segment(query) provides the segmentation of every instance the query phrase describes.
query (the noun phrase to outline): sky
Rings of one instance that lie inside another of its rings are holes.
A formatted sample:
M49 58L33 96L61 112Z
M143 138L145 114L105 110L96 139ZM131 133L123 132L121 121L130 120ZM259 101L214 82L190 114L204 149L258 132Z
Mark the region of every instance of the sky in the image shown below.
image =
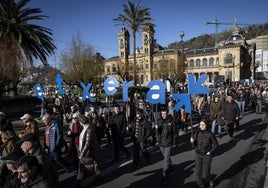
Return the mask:
M51 29L53 41L57 48L54 55L48 58L48 62L51 66L58 67L61 53L67 52L71 47L71 43L72 37L76 37L79 33L84 43L89 44L106 59L115 56L119 56L117 36L119 29L123 26L119 26L112 20L120 14L124 14L123 9L123 4L127 4L128 0L31 0L26 6L30 8L40 8L42 14L49 17L43 20L35 22L35 24ZM215 24L206 25L204 21L214 21L217 15L219 23L233 23L236 18L239 24L259 24L268 23L268 0L255 0L249 3L243 0L188 0L184 1L180 0L131 0L135 5L140 1L140 6L150 8L151 17L156 25L155 30L155 39L161 46L166 47L170 44L181 40L179 33L182 31L186 34L182 40L186 41L204 34L215 34ZM231 28L231 25L219 25L219 32ZM137 47L141 47L140 33L137 33ZM134 44L130 41L130 47Z

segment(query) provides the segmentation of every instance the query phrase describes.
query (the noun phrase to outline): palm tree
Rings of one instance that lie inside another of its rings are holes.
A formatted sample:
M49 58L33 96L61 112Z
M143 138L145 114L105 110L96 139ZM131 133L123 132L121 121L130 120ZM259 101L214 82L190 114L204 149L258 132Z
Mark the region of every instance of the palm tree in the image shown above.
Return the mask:
M20 57L24 56L32 65L33 61L33 57L41 60L43 64L47 64L47 56L53 54L56 48L52 41L51 37L52 33L50 29L44 27L29 23L35 20L43 20L46 16L40 14L42 11L38 8L24 8L30 0L20 0L16 3L12 0L0 0L0 45L18 47L17 56Z
M20 0L16 3L15 0L1 0L0 3L0 81L0 96L5 91L16 90L17 85L20 81L23 71L25 71L24 66L28 61L33 66L33 58L38 59L45 65L47 64L47 56L52 55L56 47L53 43L51 37L52 33L50 29L40 26L33 24L33 21L41 20L47 17L43 15L40 15L41 11L39 8L28 8L24 7L31 1L29 0ZM7 69L10 71L12 72L8 72Z
M119 14L117 18L113 19L115 21L120 24L125 25L131 30L133 39L133 53L134 73L134 85L136 85L137 76L136 73L136 34L143 26L147 25L154 26L152 22L153 21L150 16L150 10L149 8L141 7L139 6L139 2L136 7L133 2L128 1L128 4L125 4L123 5L124 9L124 14Z

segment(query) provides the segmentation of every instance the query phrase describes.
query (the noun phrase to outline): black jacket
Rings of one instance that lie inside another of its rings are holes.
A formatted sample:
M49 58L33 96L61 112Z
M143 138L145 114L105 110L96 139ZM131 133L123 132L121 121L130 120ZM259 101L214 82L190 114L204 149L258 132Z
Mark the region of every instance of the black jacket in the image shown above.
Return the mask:
M126 119L125 115L121 112L118 114L113 114L112 118L111 116L110 124L109 124L111 129L112 135L124 135L126 132Z
M160 147L170 147L174 145L176 145L177 137L178 137L177 130L176 126L175 125L173 120L172 115L167 115L169 116L165 119L161 118L158 122L158 129L156 129L156 134L158 137L158 143Z
M132 123L130 129L131 127L131 135L132 139L137 139L138 143L139 142L145 143L147 138L151 135L150 134L151 127L146 118L142 117L144 118L138 121L138 130L135 129L137 129L136 124L137 122L136 117ZM136 130L138 134L136 138L135 136L136 132Z
M224 103L222 109L222 118L223 116L225 120L230 121L235 121L236 118L239 118L240 114L240 111L237 103L233 100L231 103L227 102Z
M196 154L197 153L201 155L206 155L207 152L210 152L211 154L215 151L218 146L218 142L215 136L212 132L208 130L202 131L199 128L198 130L194 136L194 142Z

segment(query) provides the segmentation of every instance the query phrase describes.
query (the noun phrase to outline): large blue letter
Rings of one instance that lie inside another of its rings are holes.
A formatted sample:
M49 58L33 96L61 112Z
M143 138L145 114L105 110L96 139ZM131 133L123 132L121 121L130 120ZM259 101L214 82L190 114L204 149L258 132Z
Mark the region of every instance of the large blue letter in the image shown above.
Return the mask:
M105 80L104 85L104 90L106 94L110 96L110 95L114 95L116 93L117 89L117 88L119 85L117 79L114 77L109 77Z
M38 83L34 85L36 86L34 87L36 96L40 99L43 99L44 97L44 90L42 86L40 86L42 85Z
M147 86L149 89L149 91L147 93L147 98L148 102L150 102L152 104L156 104L158 103L165 104L165 85L162 81L158 80L153 80L149 82Z
M202 87L202 84L206 81L207 77L207 74L202 74L196 82L195 84L194 78L194 74L188 74L188 93L193 94L205 94L209 93L209 90L211 90L207 87Z
M180 111L178 110L183 106L185 106L185 112L187 113L191 113L191 107L190 94L179 94L175 93L177 94L173 94L172 98L175 100L178 100L178 102L175 106L174 108L176 111Z
M59 94L64 94L65 93L63 89L62 82L63 80L60 75L61 74L57 74L56 77L56 81L58 85L58 88Z
M87 99L85 98L87 98L92 102L96 101L92 98L91 97L89 92L92 85L91 83L88 83L87 86L83 83L81 82L80 84L83 89L84 92L83 93L82 99L83 101Z
M132 86L133 86L133 81L128 82L124 81L123 84L123 101L127 102L128 100L128 88Z

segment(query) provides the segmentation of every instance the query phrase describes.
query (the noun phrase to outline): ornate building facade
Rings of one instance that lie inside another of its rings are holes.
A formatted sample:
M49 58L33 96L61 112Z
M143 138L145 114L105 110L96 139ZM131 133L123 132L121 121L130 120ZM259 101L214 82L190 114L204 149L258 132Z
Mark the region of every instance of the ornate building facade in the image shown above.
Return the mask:
M232 35L225 40L218 48L190 49L177 50L173 49L165 49L155 41L153 30L143 29L142 34L142 45L140 49L136 48L136 64L133 61L133 56L130 51L129 37L130 39L129 31L124 27L118 32L119 56L114 57L104 60L104 76L114 76L121 81L133 79L134 66L136 65L137 83L138 84L146 86L149 81L156 79L169 80L173 80L184 75L191 73L198 79L200 75L205 73L209 76L207 82L213 83L218 81L225 82L235 82L247 79L253 79L255 76L255 43L249 44L240 33L240 28L234 24L232 31Z

